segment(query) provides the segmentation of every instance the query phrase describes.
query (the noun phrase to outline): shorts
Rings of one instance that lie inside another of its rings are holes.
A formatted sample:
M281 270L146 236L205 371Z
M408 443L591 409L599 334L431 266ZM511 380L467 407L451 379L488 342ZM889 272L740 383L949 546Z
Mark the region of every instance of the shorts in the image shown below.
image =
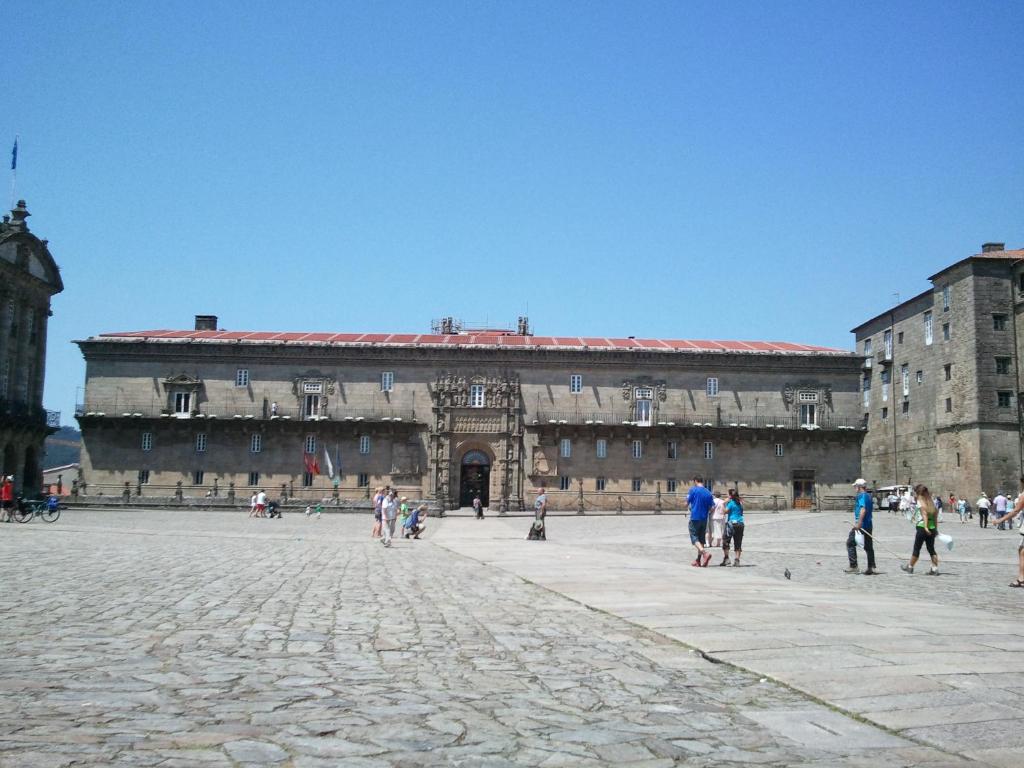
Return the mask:
M1018 552L1024 552L1024 534L1021 534L1020 542L1018 548Z
M733 544L736 551L741 551L745 527L743 523L731 523L726 528L725 538L723 540L723 548L727 549Z
M376 522L381 522L382 520L382 514L381 510L375 510L374 514L374 518Z
M706 538L707 526L707 518L700 520L695 520L691 519L689 522L689 532L692 545L699 542L703 545Z
M256 503L256 511L260 513L264 512L265 510L265 504Z

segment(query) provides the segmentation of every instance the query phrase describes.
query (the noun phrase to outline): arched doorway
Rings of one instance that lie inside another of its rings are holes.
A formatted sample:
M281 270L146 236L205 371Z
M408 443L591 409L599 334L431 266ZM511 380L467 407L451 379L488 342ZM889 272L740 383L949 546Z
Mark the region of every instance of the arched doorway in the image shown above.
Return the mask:
M460 479L460 507L470 507L475 496L479 496L484 507L489 506L489 477L491 466L491 461L489 456L481 450L470 450L462 457Z

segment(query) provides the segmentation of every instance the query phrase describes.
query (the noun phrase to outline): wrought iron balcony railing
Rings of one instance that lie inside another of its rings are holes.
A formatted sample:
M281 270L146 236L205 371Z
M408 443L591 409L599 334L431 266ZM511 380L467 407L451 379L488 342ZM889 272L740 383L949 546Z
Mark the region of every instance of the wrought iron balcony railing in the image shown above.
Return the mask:
M312 422L323 421L346 422L416 422L416 415L412 409L390 408L348 408L342 405L318 409L314 412L306 413L303 408L275 406L271 404L263 405L202 401L195 407L185 412L176 412L164 402L142 402L123 400L90 400L76 405L75 416L81 418L143 418L211 420L259 420L288 422L293 421Z
M859 430L864 429L863 417L849 417L818 413L814 423L804 423L798 414L734 413L703 414L688 412L667 413L661 412L655 414L648 420L637 419L635 415L628 412L604 411L540 411L526 419L527 424L539 427L547 427L560 425L654 427L793 429Z

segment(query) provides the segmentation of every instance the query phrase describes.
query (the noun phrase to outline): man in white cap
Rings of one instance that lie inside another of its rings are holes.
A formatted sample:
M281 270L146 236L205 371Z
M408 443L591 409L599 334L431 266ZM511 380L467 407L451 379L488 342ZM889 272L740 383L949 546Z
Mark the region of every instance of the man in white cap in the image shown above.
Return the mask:
M853 485L857 494L854 512L854 519L855 523L848 536L847 547L849 566L846 573L858 573L856 533L861 530L864 540L864 548L867 559L867 567L863 575L876 575L872 533L873 529L872 513L873 509L873 499L867 489L867 481L862 478L858 478Z
M979 516L979 526L982 528L988 528L988 519L991 502L986 493L982 492L981 497L978 499L977 504Z

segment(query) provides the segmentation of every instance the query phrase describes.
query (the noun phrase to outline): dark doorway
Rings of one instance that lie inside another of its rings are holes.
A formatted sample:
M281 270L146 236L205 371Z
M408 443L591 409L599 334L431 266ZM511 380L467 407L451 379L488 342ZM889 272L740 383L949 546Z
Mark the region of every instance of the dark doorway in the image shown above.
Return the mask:
M489 485L490 459L483 451L473 450L466 453L463 457L461 465L460 490L460 507L470 507L475 496L479 496L484 507L489 506Z
M815 489L814 470L793 470L793 507L796 509L811 509L814 505Z
M35 448L30 446L26 449L23 474L21 481L21 492L27 495L34 495L39 493L41 489L41 473Z

